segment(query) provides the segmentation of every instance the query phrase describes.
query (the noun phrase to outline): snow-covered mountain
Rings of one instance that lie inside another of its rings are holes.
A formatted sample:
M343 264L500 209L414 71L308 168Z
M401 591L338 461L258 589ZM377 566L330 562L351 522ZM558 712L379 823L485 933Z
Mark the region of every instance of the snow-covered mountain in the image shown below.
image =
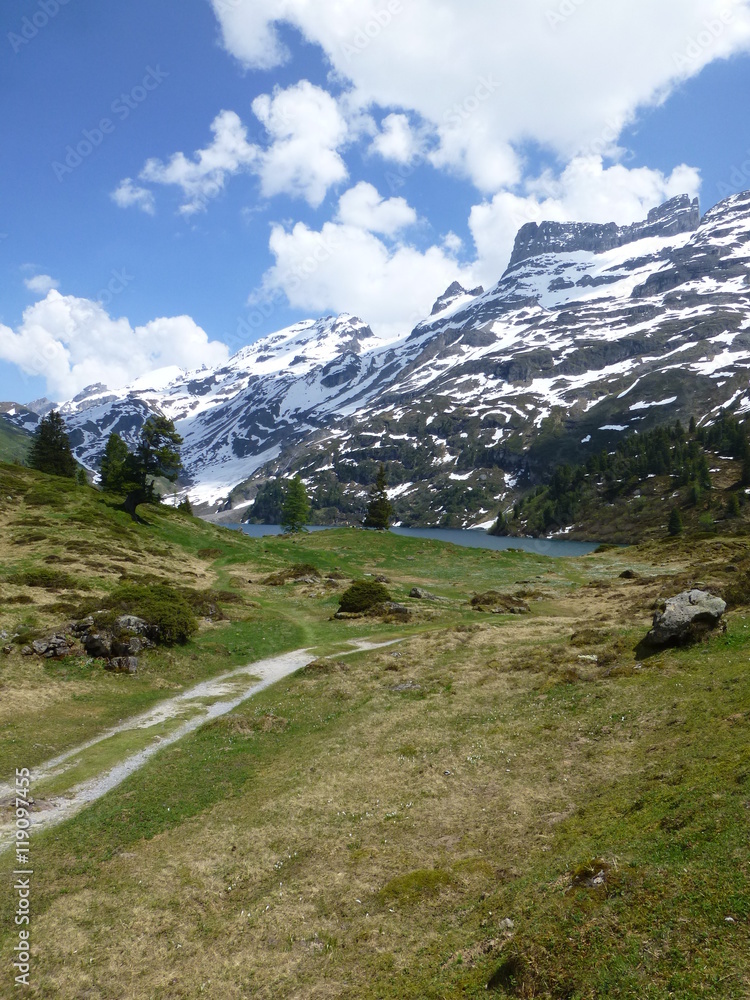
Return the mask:
M360 319L348 316L303 322L241 350L222 368L189 373L165 369L116 392L95 385L62 407L78 459L95 468L108 433L114 430L131 441L150 412L161 412L174 419L185 440L183 453L193 499L216 503L244 481L248 497L266 476L298 469L313 482L336 480L362 493L378 460L388 460L393 491L403 516L413 521L448 519L457 511L460 524L494 514L522 465L534 468L610 445L619 434L680 416L709 419L724 406L742 414L750 409L750 192L723 201L701 219L697 202L683 196L666 203L635 226L544 223L524 226L519 232L508 269L494 288L466 291L454 283L436 303L431 315L400 340L384 344Z

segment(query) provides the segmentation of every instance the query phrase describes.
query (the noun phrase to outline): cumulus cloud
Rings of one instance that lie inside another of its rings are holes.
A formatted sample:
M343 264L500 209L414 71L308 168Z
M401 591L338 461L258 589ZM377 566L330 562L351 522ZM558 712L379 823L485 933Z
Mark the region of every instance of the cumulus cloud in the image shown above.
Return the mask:
M264 292L272 297L282 291L293 306L316 313L332 309L339 312L352 312L366 319L376 333L389 339L407 334L430 310L435 299L456 279L472 284L472 274L462 267L447 248L434 246L423 252L404 243L388 246L374 234L361 227L340 223L328 222L318 232L299 222L289 230L279 225L273 227L269 244L276 261L264 278Z
M24 280L25 287L35 294L45 296L50 290L59 288L59 281L46 274L38 274Z
M113 318L99 303L50 290L44 299L26 309L20 325L15 330L0 324L0 359L16 364L27 375L44 377L47 382L47 395L61 401L70 398L90 384L101 382L112 388L118 388L155 369L174 365L190 370L225 362L229 352L224 344L210 340L205 332L188 316L160 318L134 328L126 318Z
M471 208L469 224L476 247L478 260L476 268L479 280L486 284L495 284L507 265L517 231L528 222L557 221L604 222L613 221L623 225L643 220L650 209L679 194L697 195L700 185L700 174L693 168L681 164L669 175L648 168L628 169L618 163L606 168L601 156L588 156L574 159L559 176L548 172L525 183L525 194L500 192L491 199Z
M641 107L661 103L677 84L699 73L710 62L750 48L750 5L747 0L618 0L570 4L555 0L526 0L522 3L499 3L495 0L367 0L345 5L338 0L212 0L226 49L247 66L265 68L281 64L288 56L275 31L280 22L296 27L306 39L322 48L339 80L348 81L361 104L412 113L431 126L439 145L434 163L466 174L483 192L492 193L517 182L525 145L530 141L549 148L566 162L599 142L606 130L616 139ZM387 125L384 143L396 149L399 123Z
M339 151L351 138L370 128L370 118L353 106L349 123L336 99L325 90L304 80L291 87L257 97L252 104L253 112L265 129L267 140L264 144L249 141L247 129L235 111L222 110L211 123L213 139L209 145L190 156L178 151L166 163L156 158L148 159L139 175L139 180L145 183L176 186L182 190L183 201L179 211L186 217L205 209L209 201L223 192L229 178L243 172L255 173L260 179L262 194L267 197L282 194L305 199L313 208L319 206L329 189L347 179L348 171ZM153 191L126 178L110 196L122 208L135 206L150 214L154 212Z
M144 213L153 215L155 211L155 202L153 194L149 189L135 184L131 178L126 178L120 184L116 190L111 193L112 200L121 208L134 207L140 208Z
M155 158L148 160L140 174L140 180L158 184L178 186L183 191L184 201L180 209L182 214L189 215L204 209L208 201L221 193L229 176L251 168L257 164L259 153L258 147L248 142L246 129L236 112L223 110L216 117L210 126L215 138L208 146L197 151L191 159L182 152L175 153L166 164Z
M402 165L409 165L423 152L426 139L424 132L414 128L406 115L394 113L383 118L380 130L374 138L371 145L371 150L383 158Z
M340 196L337 218L342 224L360 228L366 231L392 236L417 221L417 213L402 196L384 200L375 187L367 182L361 182Z
M303 198L315 208L321 204L329 188L345 180L349 174L339 151L347 140L348 128L337 102L328 92L304 80L296 85L255 99L251 107L269 134L272 143L258 158L257 167L263 195L270 196L283 193Z

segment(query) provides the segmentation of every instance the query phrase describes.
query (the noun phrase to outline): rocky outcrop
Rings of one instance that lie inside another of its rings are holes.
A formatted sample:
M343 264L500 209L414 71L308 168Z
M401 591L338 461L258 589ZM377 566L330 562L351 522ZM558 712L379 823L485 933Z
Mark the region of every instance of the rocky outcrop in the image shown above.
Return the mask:
M612 223L606 224L543 222L539 224L534 222L524 225L518 233L509 265L509 270L525 260L545 254L583 252L602 253L645 238L657 236L666 237L695 231L701 222L698 198L691 201L688 195L681 195L652 210L645 221L622 227Z
M727 606L722 599L702 590L690 590L682 593L666 601L665 609L655 614L652 628L646 637L647 644L656 647L685 644L694 641L719 625Z

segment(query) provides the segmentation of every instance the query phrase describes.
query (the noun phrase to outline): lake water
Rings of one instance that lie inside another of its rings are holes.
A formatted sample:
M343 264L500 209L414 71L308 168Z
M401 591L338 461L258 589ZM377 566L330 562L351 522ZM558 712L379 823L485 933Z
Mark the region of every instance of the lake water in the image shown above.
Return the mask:
M489 535L486 531L478 529L469 530L453 529L411 528L390 528L391 533L408 537L433 539L463 546L499 550L518 549L540 555L555 557L572 557L585 555L593 551L598 547L596 543L569 541L561 539L509 538ZM242 524L238 526L243 532L252 537L259 537L282 534L282 528L277 525ZM309 526L308 531L331 530L325 526Z

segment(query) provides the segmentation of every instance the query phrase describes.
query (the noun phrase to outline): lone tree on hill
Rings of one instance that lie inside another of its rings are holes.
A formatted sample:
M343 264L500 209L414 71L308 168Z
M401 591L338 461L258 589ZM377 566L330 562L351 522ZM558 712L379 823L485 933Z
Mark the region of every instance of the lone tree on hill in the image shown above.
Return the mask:
M390 521L393 515L393 508L387 493L387 477L384 465L381 462L375 483L371 489L367 513L363 524L364 528L372 528L380 530L387 530L390 525Z
M114 432L109 435L100 468L101 478L101 488L108 492L120 492L124 489L126 471L125 467L129 454L127 446L120 436Z
M29 456L29 467L45 473L70 478L76 478L77 464L72 453L64 422L59 412L53 410L42 419L37 428Z
M683 531L683 523L679 508L674 507L670 514L668 525L669 534L674 537L680 535Z
M122 508L129 513L133 519L137 519L136 508L140 503L152 503L155 499L154 478L164 478L172 482L176 480L181 466L179 447L182 443L182 438L176 431L172 420L162 416L150 416L143 425L135 452L128 455L124 463L123 480L123 489L128 490Z
M298 474L289 482L282 511L281 526L287 533L298 533L305 530L310 511L310 504L305 487Z

